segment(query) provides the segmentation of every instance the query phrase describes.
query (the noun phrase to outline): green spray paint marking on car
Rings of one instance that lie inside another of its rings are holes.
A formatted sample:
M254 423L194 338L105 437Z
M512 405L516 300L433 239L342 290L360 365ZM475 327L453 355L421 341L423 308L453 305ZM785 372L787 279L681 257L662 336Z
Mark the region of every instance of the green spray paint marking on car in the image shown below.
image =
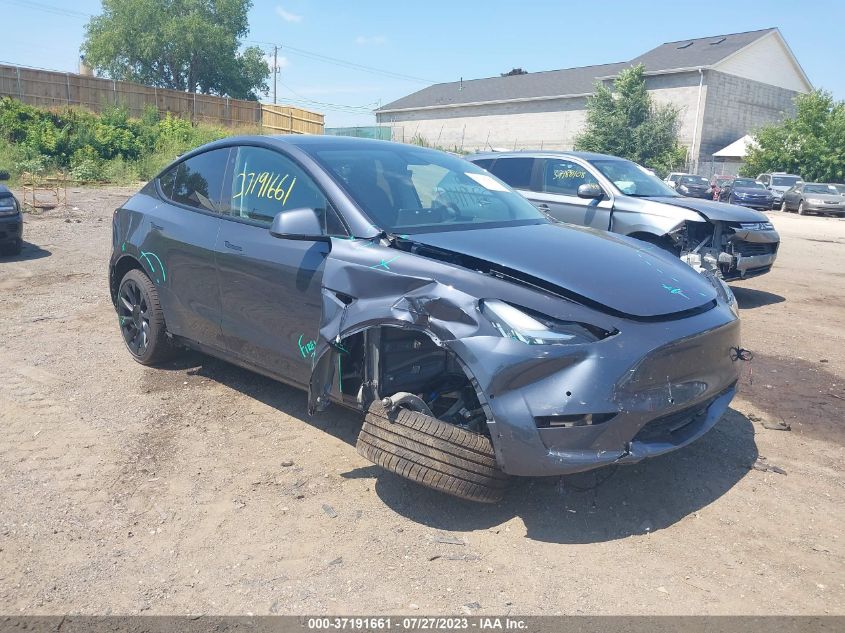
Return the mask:
M141 251L140 255L142 259L145 259L149 267L151 272L155 274L159 270L161 273L161 277L160 283L166 281L166 270L160 258L153 252L149 252ZM158 264L158 269L155 267L151 258L154 258Z
M383 268L386 270L390 270L388 264L389 264L399 258L399 254L387 260L382 259L380 263L370 266L370 268Z
M689 300L689 297L685 294L681 288L674 287L666 284L662 284L662 287L667 290L670 294L674 294L679 295Z
M303 344L302 340L304 335L300 334L298 341L298 344L300 352L303 358L306 358L314 355L316 348L316 341L312 339L308 341Z

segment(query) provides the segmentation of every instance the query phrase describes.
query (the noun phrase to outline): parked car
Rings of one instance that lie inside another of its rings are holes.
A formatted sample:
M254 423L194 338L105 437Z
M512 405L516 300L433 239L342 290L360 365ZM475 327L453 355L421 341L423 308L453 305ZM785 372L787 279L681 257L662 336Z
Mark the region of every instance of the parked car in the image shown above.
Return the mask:
M721 190L725 183L733 180L734 176L730 175L718 174L712 176L710 181L712 192L712 199L719 201Z
M841 195L845 196L845 184L833 184L833 185Z
M182 344L308 390L308 412L325 409L332 402L367 413L356 445L362 455L389 470L436 489L483 502L500 498L508 475L558 475L613 464L628 464L683 447L707 432L724 413L735 392L741 355L736 304L728 286L718 277L699 275L666 253L625 237L551 222L520 195L482 169L446 153L410 145L365 139L303 135L292 137L229 137L185 154L115 211L109 280L120 331L132 358L146 366L162 362Z
M800 216L808 213L825 214L831 214L845 216L845 199L839 189L834 184L816 183L805 183L801 182L785 192L782 199L781 211L797 211Z
M683 177L692 175L684 172L671 172L663 181L669 186L674 189L677 185L678 181Z
M556 220L630 236L667 250L699 271L704 270L720 274L727 280L766 273L775 261L780 238L764 214L743 207L684 197L631 161L607 155L577 152L512 152L471 156L467 159L486 169L518 190L542 211Z
M802 181L801 176L779 172L759 174L756 180L763 184L773 195L773 200L772 209L781 208L783 194L792 187Z
M679 178L674 189L680 194L687 197L710 199L712 198L712 191L710 183L706 177L694 175L687 175Z
M720 200L726 202L751 208L761 210L771 210L773 202L773 195L761 183L749 178L742 178L738 177L726 182L722 185L720 193Z
M23 221L19 202L8 188L0 183L0 255L15 255L20 254L22 247ZM4 173L1 175L8 179L8 174Z

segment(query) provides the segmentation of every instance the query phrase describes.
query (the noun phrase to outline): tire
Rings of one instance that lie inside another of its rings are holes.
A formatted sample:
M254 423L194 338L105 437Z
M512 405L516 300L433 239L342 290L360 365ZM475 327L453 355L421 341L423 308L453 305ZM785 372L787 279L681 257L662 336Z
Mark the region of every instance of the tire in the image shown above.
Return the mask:
M0 249L0 254L8 256L16 256L21 254L23 242L20 238L8 244L4 245Z
M807 214L804 208L804 205L803 200L799 202L798 209L797 211L799 215L805 215Z
M133 269L125 274L119 285L117 295L117 308L120 330L125 344L133 359L139 363L147 366L159 364L173 356L174 348L167 335L164 317L155 285L141 270Z
M491 441L483 435L471 432L418 412L402 408L388 417L380 402L374 402L366 414L356 447L360 455L389 471L428 487L447 494L481 503L493 503L499 501L505 493L509 478L498 467Z
M784 201L781 202L780 211L784 213L788 211L786 206L786 202Z

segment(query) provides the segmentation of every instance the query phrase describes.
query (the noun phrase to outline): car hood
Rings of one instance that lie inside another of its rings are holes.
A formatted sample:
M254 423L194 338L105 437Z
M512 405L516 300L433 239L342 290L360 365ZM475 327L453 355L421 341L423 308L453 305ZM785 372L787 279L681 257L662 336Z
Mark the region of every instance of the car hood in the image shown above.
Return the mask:
M712 285L703 277L671 255L654 246L621 236L576 226L559 224L535 224L524 226L478 229L410 235L408 239L424 247L414 249L420 255L437 256L437 251L469 257L465 265L480 271L488 266L491 272L510 280L543 289L612 314L642 320L662 320L709 309L717 295Z
M771 192L765 189L758 188L752 187L738 187L733 190L734 193L750 194L754 194L764 196L772 196Z
M783 193L785 192L791 188L791 186L772 185L768 188L773 192Z
M763 213L744 207L710 200L668 197L653 197L649 199L666 204L680 207L697 212L709 220L714 221L741 222L769 222L768 218Z

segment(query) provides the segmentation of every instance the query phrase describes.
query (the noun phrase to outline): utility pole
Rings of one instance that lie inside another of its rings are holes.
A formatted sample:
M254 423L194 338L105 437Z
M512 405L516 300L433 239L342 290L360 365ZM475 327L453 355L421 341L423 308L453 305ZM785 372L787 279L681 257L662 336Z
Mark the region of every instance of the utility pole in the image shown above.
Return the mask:
M276 104L277 102L277 86L278 64L277 56L278 52L278 46L274 44L274 51L273 80L273 103Z

